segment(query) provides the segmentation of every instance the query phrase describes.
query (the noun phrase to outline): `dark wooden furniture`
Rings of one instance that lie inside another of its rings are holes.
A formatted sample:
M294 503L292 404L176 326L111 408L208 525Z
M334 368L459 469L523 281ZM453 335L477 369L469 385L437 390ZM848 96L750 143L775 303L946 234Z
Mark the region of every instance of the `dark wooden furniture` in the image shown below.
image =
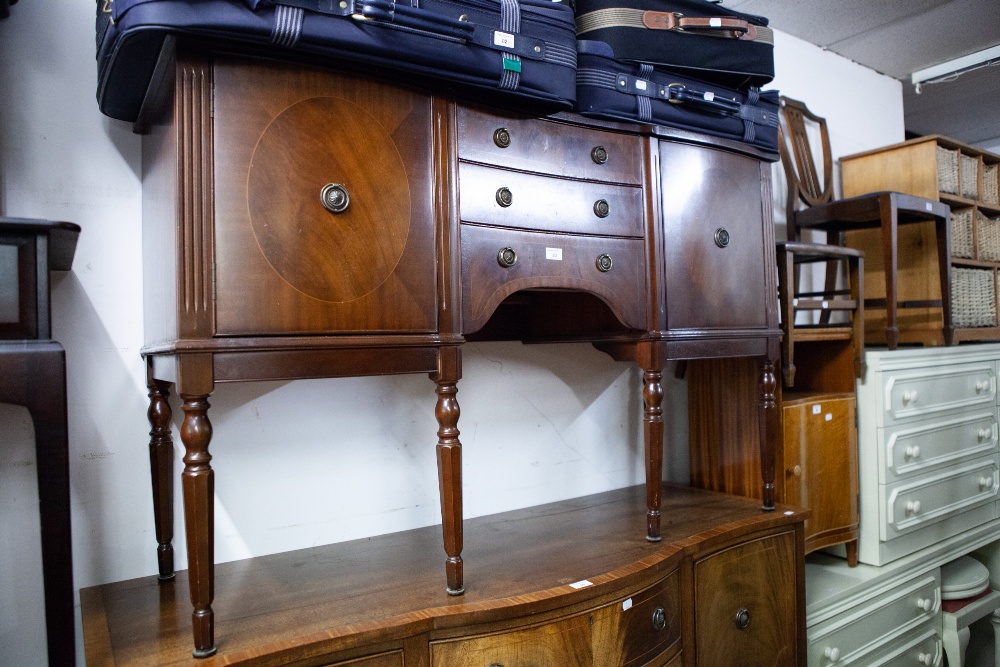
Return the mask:
M779 502L808 508L811 512L804 525L805 553L845 543L850 566L858 563L858 540L860 533L857 427L853 369L854 355L850 340L835 346L828 341L800 345L807 346L797 392L787 392L779 386L777 423L767 425L776 459L776 497ZM759 494L755 435L759 430L754 366L743 359L702 360L688 365L690 460L692 486L755 498Z
M51 339L49 271L69 271L71 267L80 228L74 223L0 217L0 401L27 407L35 430L43 579L49 665L62 667L75 665L75 634L72 565L65 365L65 351L59 343Z
M943 321L942 335L945 344L954 344L950 287L951 282L949 208L938 201L896 192L872 192L838 200L833 199L832 159L826 120L814 114L800 101L781 97L782 129L789 145L783 140L779 146L788 185L786 212L789 239L798 241L803 229L823 231L837 239L833 245L841 245L840 240L847 235L847 245L865 250L869 275L865 282L870 296L865 299L867 309L885 310L884 327L879 331L868 330L871 341L885 344L892 350L898 345L900 332L898 309L940 307ZM933 226L937 245L937 271L941 288L940 299L923 298L903 301L898 299L899 253L899 226L920 223ZM822 176L817 168L809 136L809 127L817 128L820 134L823 159ZM884 288L883 293L873 294L878 288Z
M778 344L770 174L766 157L743 145L661 128L588 121L569 114L540 118L486 109L380 81L301 66L168 45L143 112L145 324L152 434L150 445L161 578L172 577L171 452L169 392L173 384L182 401L183 485L196 656L216 652L213 625L213 476L208 398L218 382L427 372L437 389L438 453L447 592L460 595L464 589L461 459L457 386L461 373L461 344L470 339L590 340L617 359L636 361L643 371L647 493L645 537L661 540L662 368L670 358L745 356L758 358L759 411L776 412L774 367ZM762 505L771 510L774 502L773 455L761 436Z
M440 585L440 564L435 553L440 534L432 527L218 565L220 654L200 661L190 658L186 570L165 584L149 577L81 590L87 664L96 667L129 667L141 665L314 665L362 667L485 667L492 664L585 667L617 665L790 667L805 664L802 513L786 506L765 514L756 501L669 485L662 488L664 540L654 544L643 539L645 490L639 486L466 521L469 588L463 596L448 596Z

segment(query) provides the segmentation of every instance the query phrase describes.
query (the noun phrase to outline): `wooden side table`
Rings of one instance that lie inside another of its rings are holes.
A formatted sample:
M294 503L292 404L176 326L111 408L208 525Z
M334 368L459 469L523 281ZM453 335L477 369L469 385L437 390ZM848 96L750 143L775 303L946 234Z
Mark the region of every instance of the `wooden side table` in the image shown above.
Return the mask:
M24 406L29 410L35 431L48 656L50 666L75 666L74 594L73 596L65 369L65 351L58 342L51 340L49 286L49 270L70 270L80 227L72 223L0 217L0 401Z

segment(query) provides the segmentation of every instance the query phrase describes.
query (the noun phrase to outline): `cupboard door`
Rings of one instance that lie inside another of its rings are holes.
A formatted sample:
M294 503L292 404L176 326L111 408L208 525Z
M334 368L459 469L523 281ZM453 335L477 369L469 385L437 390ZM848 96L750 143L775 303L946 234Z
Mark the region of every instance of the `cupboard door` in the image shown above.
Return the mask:
M806 552L835 543L823 537L835 538L846 530L855 529L859 526L856 409L856 398L852 395L827 395L798 398L782 402L782 414L785 487L783 503L809 508L811 512L805 523Z
M763 328L767 326L768 300L776 298L766 287L774 281L765 272L774 270L773 247L765 247L765 222L763 208L760 164L757 160L732 153L695 146L661 142L660 163L668 329Z
M192 239L199 248L214 243L214 300L215 332L219 335L291 334L363 332L430 332L436 330L436 260L433 206L434 174L431 97L409 90L329 72L262 61L249 64L219 56L214 69L215 186L214 239Z
M743 667L793 667L799 664L797 633L798 623L798 602L795 533L790 531L757 539L722 550L695 562L694 567L695 602L695 647L697 665L704 667L717 667L723 665L739 665Z
M596 664L591 647L591 623L587 613L524 629L461 639L431 643L431 667L484 667L495 664L511 667L592 667Z

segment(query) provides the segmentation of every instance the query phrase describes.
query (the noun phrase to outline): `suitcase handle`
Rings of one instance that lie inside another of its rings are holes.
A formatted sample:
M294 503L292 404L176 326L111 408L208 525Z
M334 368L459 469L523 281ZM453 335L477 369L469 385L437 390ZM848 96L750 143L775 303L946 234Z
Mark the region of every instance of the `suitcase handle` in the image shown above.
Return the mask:
M739 114L742 105L739 101L716 95L711 92L704 92L691 89L680 83L671 83L666 86L667 101L676 104L690 104L727 114Z
M361 16L376 21L390 23L398 26L462 40L471 39L475 30L475 26L467 21L463 21L444 16L418 8L396 3L391 0L364 0L361 5Z
M733 17L684 17L681 13L671 12L645 11L642 16L643 25L649 29L691 32L732 33L728 35L722 34L717 35L723 37L730 36L737 39L746 40L755 40L757 36L757 29L755 25L744 20Z

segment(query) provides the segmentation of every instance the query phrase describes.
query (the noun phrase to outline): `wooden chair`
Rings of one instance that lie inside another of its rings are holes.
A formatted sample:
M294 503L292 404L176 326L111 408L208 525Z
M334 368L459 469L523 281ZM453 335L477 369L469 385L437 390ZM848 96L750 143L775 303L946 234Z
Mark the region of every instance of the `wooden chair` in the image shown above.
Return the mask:
M870 308L884 308L886 312L886 342L889 349L895 349L899 342L898 308L942 308L944 344L951 345L955 343L951 309L950 212L948 206L936 201L896 192L877 192L839 200L833 198L831 149L825 119L810 112L804 103L781 96L781 132L779 150L788 185L786 216L789 241L799 241L801 229L825 231L834 245L843 245L844 232L868 229L880 229L885 288L885 298L865 299L864 305ZM929 222L934 222L937 241L941 299L899 302L897 298L898 274L898 226L904 224ZM822 174L818 171L808 134L810 128L817 129L822 145ZM827 276L827 287L833 285L834 276Z

